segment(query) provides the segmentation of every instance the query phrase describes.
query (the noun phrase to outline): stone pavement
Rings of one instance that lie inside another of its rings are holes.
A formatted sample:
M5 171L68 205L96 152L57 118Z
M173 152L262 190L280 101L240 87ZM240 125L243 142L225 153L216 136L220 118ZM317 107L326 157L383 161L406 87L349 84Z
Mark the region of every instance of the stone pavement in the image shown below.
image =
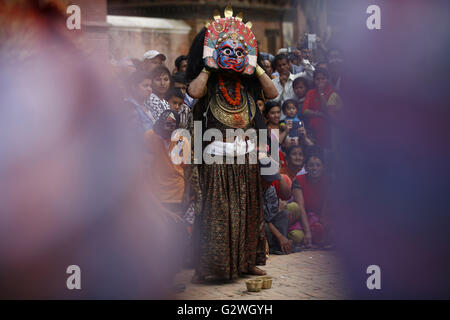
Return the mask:
M182 293L176 295L174 299L199 300L208 300L233 299L242 300L246 299L257 300L271 299L276 300L319 299L345 299L349 297L344 284L344 278L339 266L339 262L335 252L331 251L302 251L304 252L295 253L288 255L270 255L265 266L260 267L266 271L268 275L273 277L273 281L272 288L255 293L246 291L245 281L256 276L249 276L227 283L221 283L215 282L204 284L191 284L190 280L194 272L193 270L184 270L177 275L176 281L186 284L186 290Z

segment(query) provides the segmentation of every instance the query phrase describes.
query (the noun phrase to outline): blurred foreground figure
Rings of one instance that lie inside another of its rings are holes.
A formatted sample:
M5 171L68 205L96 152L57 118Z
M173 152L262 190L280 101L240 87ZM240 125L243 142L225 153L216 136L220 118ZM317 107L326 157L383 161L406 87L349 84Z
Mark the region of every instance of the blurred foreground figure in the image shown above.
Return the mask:
M70 31L65 28L65 16L56 5L33 1L24 1L11 5L0 5L0 69L0 205L0 298L64 298L165 298L174 274L169 258L179 254L165 249L169 242L167 227L168 218L153 199L143 179L142 154L143 136L138 133L125 107L117 104L122 101L114 95L116 84L104 80L110 77L108 67L99 62L88 61L73 44ZM69 290L66 283L69 276L66 271L71 264L81 268L81 290Z

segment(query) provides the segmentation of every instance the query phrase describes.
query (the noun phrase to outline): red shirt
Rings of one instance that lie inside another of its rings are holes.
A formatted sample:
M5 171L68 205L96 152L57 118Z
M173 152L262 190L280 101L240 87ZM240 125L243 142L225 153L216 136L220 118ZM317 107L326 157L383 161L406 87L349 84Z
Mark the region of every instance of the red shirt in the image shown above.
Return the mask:
M280 149L279 151L280 169L280 174L285 174L285 172L287 165L284 154ZM280 185L278 180L276 180L272 182L272 186L274 186L276 190L277 196L283 200L287 200L290 198L285 199L281 196Z
M328 191L329 185L329 181L327 177L323 176L315 183L312 183L308 177L308 173L304 175L296 176L292 188L299 188L303 191L304 205L305 209L307 213L312 212L317 214L321 214L322 208Z
M309 126L313 133L315 138L316 145L317 145L323 148L331 148L331 131L328 122L321 117L309 117ZM302 114L304 114L306 110L319 111L325 112L322 108L320 102L320 97L317 89L312 89L307 92L304 103L302 109ZM327 102L334 91L329 85L324 93L326 93L324 97Z
M280 182L277 180L276 180L272 182L272 186L274 186L275 187L278 198L280 198L282 200L286 201L290 199L291 198L291 194L290 193L288 197L283 197L281 193L280 186Z
M286 168L287 166L287 162L286 162L284 153L280 150L279 151L279 155L280 165L280 169L282 168Z

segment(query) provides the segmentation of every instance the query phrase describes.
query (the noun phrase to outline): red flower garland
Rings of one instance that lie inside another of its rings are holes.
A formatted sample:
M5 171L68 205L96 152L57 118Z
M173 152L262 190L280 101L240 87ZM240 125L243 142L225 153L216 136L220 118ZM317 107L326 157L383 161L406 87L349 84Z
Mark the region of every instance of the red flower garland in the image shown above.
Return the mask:
M219 78L219 82L220 90L222 94L225 99L230 105L237 106L240 104L241 96L241 91L240 93L241 85L240 81L239 81L236 82L235 94L235 99L232 99L228 93L223 80L221 76L219 74L218 80Z

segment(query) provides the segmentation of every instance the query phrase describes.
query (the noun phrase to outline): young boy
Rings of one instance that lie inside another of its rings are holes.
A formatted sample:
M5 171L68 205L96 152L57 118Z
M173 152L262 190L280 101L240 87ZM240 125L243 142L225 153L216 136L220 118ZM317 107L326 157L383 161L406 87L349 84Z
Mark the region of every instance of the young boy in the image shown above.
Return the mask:
M184 96L186 93L187 88L187 84L186 77L184 72L176 72L172 77L174 84L173 82L173 87L181 90L181 91Z
M187 128L189 124L189 120L191 115L191 111L189 107L187 107L184 103L184 95L180 89L176 88L170 88L166 95L166 100L168 101L170 108L171 109L177 112L180 117L180 128Z
M184 96L180 89L175 88L171 88L167 93L166 96L166 100L168 101L170 108L178 113L181 110L184 99Z

